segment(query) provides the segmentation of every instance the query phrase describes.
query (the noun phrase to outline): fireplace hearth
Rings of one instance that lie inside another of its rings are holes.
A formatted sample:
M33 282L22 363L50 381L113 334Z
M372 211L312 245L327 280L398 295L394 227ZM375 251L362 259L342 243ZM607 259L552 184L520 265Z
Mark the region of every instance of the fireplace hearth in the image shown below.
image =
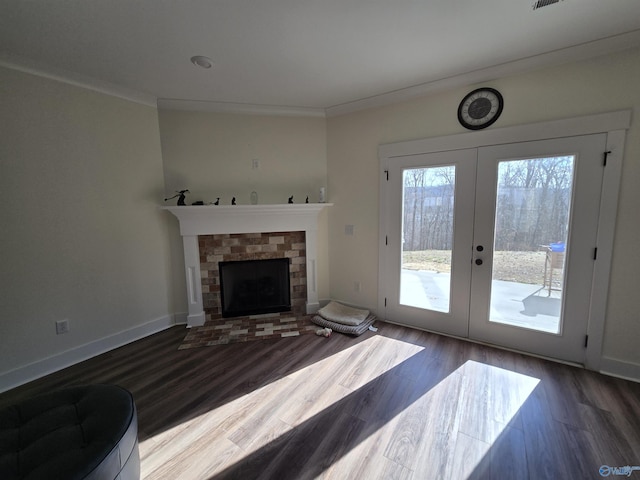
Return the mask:
M291 337L314 333L315 327L306 311L307 301L307 280L306 233L301 231L233 234L199 235L198 242L200 261L200 274L205 321L204 325L191 329L180 348L191 348L257 340ZM290 306L271 310L287 310L270 313L252 313L254 306L251 291L258 289L275 304L286 303L277 299L274 294L275 284L280 282L287 283L286 279L276 280L271 273L255 266L270 264L285 267L289 286L283 289L290 291ZM248 271L240 273L240 278L227 278L224 269L228 266L246 266ZM245 310L228 313L224 305L230 289L239 291L231 294L230 303L237 303Z

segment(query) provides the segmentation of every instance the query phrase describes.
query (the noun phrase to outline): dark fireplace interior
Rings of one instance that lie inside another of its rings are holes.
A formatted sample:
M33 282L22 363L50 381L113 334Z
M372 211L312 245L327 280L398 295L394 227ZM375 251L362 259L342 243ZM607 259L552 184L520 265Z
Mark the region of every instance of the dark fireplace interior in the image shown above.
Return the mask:
M219 262L220 282L220 291L223 317L232 317L291 311L289 268L289 258L276 258L278 259L230 261Z

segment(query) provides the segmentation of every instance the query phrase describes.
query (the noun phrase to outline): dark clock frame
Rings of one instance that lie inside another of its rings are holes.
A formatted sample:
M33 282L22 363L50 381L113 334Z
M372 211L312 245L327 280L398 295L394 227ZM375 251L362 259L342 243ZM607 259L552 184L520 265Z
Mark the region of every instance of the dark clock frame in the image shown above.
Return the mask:
M493 124L500 116L502 112L504 104L504 100L500 92L495 89L487 87L481 87L470 92L463 98L458 107L458 113L457 111L458 120L463 127L472 130L479 130L487 127ZM487 92L492 94L497 102L497 109L494 115L490 117L488 115L493 108L494 104L491 102L491 108L482 116L476 118L476 120L481 120L481 123L474 124L467 122L463 115L463 107L468 98L482 92Z

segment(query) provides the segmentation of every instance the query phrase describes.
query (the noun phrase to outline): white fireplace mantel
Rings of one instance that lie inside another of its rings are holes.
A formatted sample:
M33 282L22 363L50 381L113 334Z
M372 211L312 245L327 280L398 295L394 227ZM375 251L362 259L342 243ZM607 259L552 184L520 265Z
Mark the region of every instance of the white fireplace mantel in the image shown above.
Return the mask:
M183 241L188 302L187 326L191 327L203 325L205 320L202 297L198 235L252 233L295 231L305 231L306 241L307 298L306 313L314 313L319 307L317 287L317 233L318 215L323 208L334 205L327 203L308 204L260 205L246 205L218 206L212 205L161 207L177 217L180 224L180 231Z

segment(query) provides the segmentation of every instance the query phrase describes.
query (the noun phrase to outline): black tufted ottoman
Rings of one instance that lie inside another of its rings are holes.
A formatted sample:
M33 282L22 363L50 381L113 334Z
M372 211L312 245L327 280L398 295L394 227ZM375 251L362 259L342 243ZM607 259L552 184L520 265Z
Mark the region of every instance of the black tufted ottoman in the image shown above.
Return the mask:
M136 408L131 393L121 387L110 385L92 385L68 388L29 399L19 404L0 410L0 480L29 480L42 479L53 480L92 479L127 480L140 478L140 463L138 449Z

